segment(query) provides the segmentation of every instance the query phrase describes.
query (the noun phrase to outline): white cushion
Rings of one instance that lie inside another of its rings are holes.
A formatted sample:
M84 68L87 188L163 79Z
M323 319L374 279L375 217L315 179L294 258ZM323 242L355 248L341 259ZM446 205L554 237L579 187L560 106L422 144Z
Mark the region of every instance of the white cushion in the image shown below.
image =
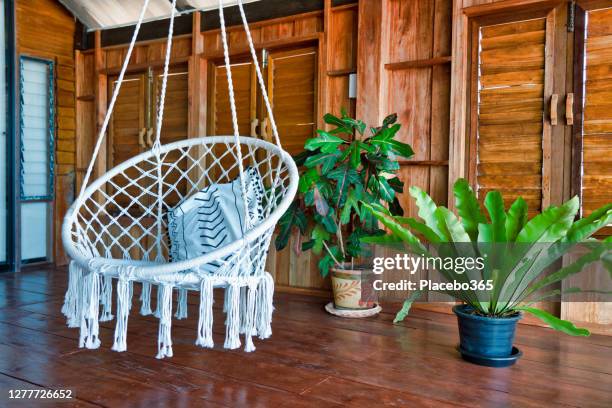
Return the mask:
M222 184L213 184L185 199L174 208L168 212L168 227L170 242L170 256L173 261L192 259L213 251L242 237L245 220L244 209L244 201L241 188L240 176L230 183ZM261 176L256 169L250 167L244 171L247 203L252 227L257 224L263 219L263 185ZM201 269L214 274L221 265L219 262L205 264Z

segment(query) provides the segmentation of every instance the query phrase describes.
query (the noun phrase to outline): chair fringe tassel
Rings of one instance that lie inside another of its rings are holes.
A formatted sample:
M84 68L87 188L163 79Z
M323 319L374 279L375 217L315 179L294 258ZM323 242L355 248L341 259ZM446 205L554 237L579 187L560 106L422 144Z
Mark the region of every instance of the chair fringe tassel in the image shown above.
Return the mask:
M239 338L240 320L240 288L237 283L230 283L226 289L227 306L226 329L226 334L224 348L229 349L236 349L240 347L241 343Z
M188 302L187 304L188 296L188 291L189 290L180 288L178 292L178 303L177 310L175 314L175 317L180 320L185 319L188 317L187 308L188 310Z
M99 325L98 320L99 312L100 276L95 272L90 272L83 277L83 292L81 298L81 308L80 329L79 348L85 347L89 349L95 349L100 346L99 333Z
M114 338L114 343L111 350L115 351L122 352L127 350L127 333L128 319L130 307L130 288L129 290L130 282L126 279L120 277L117 284L117 314Z
M71 261L69 265L69 279L68 288L65 295L63 306L61 310L67 319L67 326L72 328L80 327L80 315L82 282L84 269L74 261Z
M113 290L112 277L110 276L104 276L102 286L101 306L103 306L103 310L100 319L101 322L112 321L114 317L112 314L112 294Z
M160 293L161 307L157 308L160 310L160 318L158 340L158 353L156 357L158 359L162 359L166 357L173 357L171 334L172 312L172 295L173 289L172 285L165 284L158 287Z
M142 285L141 296L140 294L141 307L140 314L143 316L152 315L151 304L151 283L147 282L143 282Z
M200 305L198 327L198 335L195 344L202 347L209 348L214 348L214 343L212 335L213 319L213 305L214 301L213 294L213 281L205 277L201 280L200 297Z
M264 340L272 335L271 322L274 308L273 304L274 282L270 274L266 273L260 277L230 282L225 289L224 308L226 315L226 331L224 349L235 349L241 347L240 334L244 334L244 352L252 352L256 350L253 340L254 335ZM113 278L96 271L90 272L73 261L69 267L69 282L61 312L66 316L68 327L80 327L79 347L94 349L100 347L99 330L99 321L108 321L113 319L112 310ZM173 285L160 283L157 287L157 303L154 315L159 318L158 351L157 358L162 359L173 355L171 334L173 299ZM200 284L200 304L197 336L195 345L206 348L213 348L213 319L214 287L219 278L204 276ZM120 352L127 350L127 335L128 319L132 302L133 282L120 275L116 285L117 298L116 323L112 350ZM144 281L140 297L141 303L140 315L151 315L151 291L154 284ZM187 309L188 289L179 288L175 318L180 319L187 319Z
M273 306L274 282L273 278L269 273L265 273L261 278L259 282L257 305L257 307L255 319L256 329L260 339L268 339L272 334L271 324L274 307Z

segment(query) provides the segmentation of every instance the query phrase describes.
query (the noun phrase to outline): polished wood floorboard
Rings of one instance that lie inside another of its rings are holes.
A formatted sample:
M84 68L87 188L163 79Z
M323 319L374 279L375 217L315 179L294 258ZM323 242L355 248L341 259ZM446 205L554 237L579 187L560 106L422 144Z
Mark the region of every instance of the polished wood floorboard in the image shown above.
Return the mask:
M0 273L0 406L143 407L323 407L346 406L369 407L386 406L409 407L612 407L612 337L594 335L588 338L572 338L541 327L520 325L515 343L525 354L515 367L500 369L480 367L462 361L455 350L458 339L455 317L416 309L401 325L392 325L393 311L386 311L376 318L357 320L341 319L325 314L322 299L276 294L272 338L265 341L255 340L257 350L253 353L222 350L224 331L220 297L215 304L215 350L194 347L197 318L197 296L189 297L189 319L173 321L174 358L155 360L158 325L155 318L138 316L139 303L135 300L128 327L128 352L118 353L110 351L115 321L101 323L102 347L97 350L78 349L78 329L68 329L60 312L67 280L66 269L37 268L17 274ZM75 398L68 401L8 400L8 389L71 389Z

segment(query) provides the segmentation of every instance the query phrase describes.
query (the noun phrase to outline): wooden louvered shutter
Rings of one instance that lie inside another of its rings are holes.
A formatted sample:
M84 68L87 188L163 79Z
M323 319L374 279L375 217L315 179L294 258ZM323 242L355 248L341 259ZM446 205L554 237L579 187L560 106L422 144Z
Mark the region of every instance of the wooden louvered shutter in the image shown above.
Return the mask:
M551 150L551 123L549 119L548 105L551 101L553 81L552 41L547 33L553 31L551 14L542 14L517 20L508 15L500 22L490 18L480 23L474 23L472 34L472 88L470 100L470 177L478 192L479 199L483 200L488 191L495 190L502 192L507 207L520 195L529 203L530 217L550 204Z
M231 65L234 94L240 136L251 136L251 124L256 118L256 96L257 89L254 68L253 64L248 62L236 62ZM211 66L211 93L209 93L210 118L209 123L209 134L217 136L232 136L234 133L230 105L228 86L225 67L222 60ZM216 146L216 157L223 157L219 165L214 166L211 171L216 172L229 168L233 165L234 157L230 154L224 155L225 146ZM228 176L225 181L229 181L239 175L236 168Z
M587 216L595 209L612 202L612 8L588 10L582 15L578 25L577 40L578 75L574 75L576 82L577 107L575 138L574 172L577 177L574 187L575 192L580 194L582 201L582 216ZM583 116L579 116L582 110Z
M314 46L290 50L270 52L268 58L268 92L272 105L275 118L283 148L291 154L295 154L303 151L305 140L314 136L317 122L316 104L317 94L317 50ZM272 138L271 130L267 129L268 138Z
M133 157L142 152L144 148L141 137L141 132L145 127L145 107L146 74L139 74L125 77L115 104L109 127L108 167L111 168ZM126 207L130 205L130 198L126 195L120 194L115 198L120 207ZM109 101L116 84L116 77L109 81ZM135 168L127 171L126 177L133 178L139 177ZM127 193L136 194L136 188L128 188ZM139 211L134 205L130 210Z
M145 126L145 75L128 76L123 81L121 89L117 98L110 124L110 139L111 144L110 155L110 167L117 165L141 152L142 147L139 143L139 134ZM111 96L117 81L113 80L110 87L109 96Z
M160 135L160 140L162 144L166 144L187 139L188 137L188 111L189 107L188 96L188 73L187 68L182 66L170 69L167 81L162 128ZM150 125L155 130L163 77L163 73L161 70L155 73L154 88L155 100L150 108L156 121ZM186 181L180 181L176 188L177 191L171 191L164 201L168 205L173 206L177 204L186 192L187 185ZM172 186L182 175L181 171L167 168L167 172L164 181ZM165 162L170 163L177 162L180 158L180 153L177 151L171 151L165 157ZM183 170L189 165L186 160L184 159L176 164ZM154 141L154 134L150 139Z
M252 63L236 63L231 66L235 100L237 112L239 132L242 136L246 136L250 135L250 125L254 114L255 106L254 108L255 96L253 93L256 89ZM211 105L212 112L211 135L225 136L234 134L233 130L228 89L225 67L221 61L218 65L213 65L212 75L213 88Z
M164 115L160 138L162 144L166 144L188 138L188 111L189 107L188 102L188 74L186 66L178 68L171 69L168 76L165 100ZM155 93L157 96L153 108L153 112L157 112L162 84L162 72L157 72L155 78ZM155 127L153 123L151 127Z

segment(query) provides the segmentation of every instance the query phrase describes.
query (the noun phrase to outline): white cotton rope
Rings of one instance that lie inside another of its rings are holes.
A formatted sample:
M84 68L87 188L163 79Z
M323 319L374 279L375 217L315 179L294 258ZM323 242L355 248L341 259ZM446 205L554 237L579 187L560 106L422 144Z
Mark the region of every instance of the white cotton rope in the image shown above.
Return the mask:
M221 29L221 34L224 53L225 68L227 77L230 106L234 136L234 141L237 152L241 189L244 200L245 222L243 229L243 239L245 231L250 229L251 222L248 207L246 190L246 186L244 178L244 173L242 151L239 138L240 138L236 108L234 91L227 38L223 8L223 0L219 0L219 14Z
M127 333L129 309L129 282L124 277L120 276L117 285L117 313L113 347L111 348L113 351L122 352L127 350Z
M176 0L172 0L172 7L167 40L166 54L162 79L162 85L159 104L158 108L157 123L155 139L152 149L155 155L157 163L156 169L158 186L157 193L157 234L156 238L157 254L156 260L160 262L164 262L161 245L162 233L163 184L160 152L161 148L161 141L160 141L165 105L165 100L172 44L176 3Z
M249 27L244 10L242 0L238 0L238 4L241 16L252 58L255 66L257 76L266 108L270 121L276 145L282 149L282 147L278 133L277 126L274 117L273 111L270 103L265 84L261 70Z
M124 76L128 66L142 22L143 22L145 13L149 3L149 0L144 0L144 3L140 13L138 21L121 70L117 80L117 85L113 92L113 94L101 128L98 137L88 168L82 183L80 192L77 198L77 207L79 207L82 203L84 193L90 179L93 168L106 133L107 128L123 81Z
M177 310L174 316L180 320L186 319L188 316L188 290L183 288L179 288L178 295L177 306Z
M274 117L273 111L270 103L262 73L260 68L258 59L244 10L242 0L238 0L238 4L242 20L251 54L255 67L258 80L270 122L272 129L276 145L282 150L282 147L278 133L277 126ZM272 190L276 189L278 181L276 177L272 186ZM277 173L280 172L281 163L279 162L277 166Z
M213 290L213 280L208 277L203 277L201 281L200 294L200 305L198 325L198 332L195 344L205 348L214 348L214 343L212 334L213 320L213 305L214 301Z
M156 357L158 359L162 359L166 357L172 357L173 355L171 335L172 311L172 294L173 290L172 285L166 284L160 285L159 289L161 292L160 300L161 300L159 329L158 338L158 353Z
M101 316L99 320L103 322L110 321L115 317L112 314L112 294L113 290L112 277L108 275L103 277L102 292L102 298L101 303L103 307L103 311Z

